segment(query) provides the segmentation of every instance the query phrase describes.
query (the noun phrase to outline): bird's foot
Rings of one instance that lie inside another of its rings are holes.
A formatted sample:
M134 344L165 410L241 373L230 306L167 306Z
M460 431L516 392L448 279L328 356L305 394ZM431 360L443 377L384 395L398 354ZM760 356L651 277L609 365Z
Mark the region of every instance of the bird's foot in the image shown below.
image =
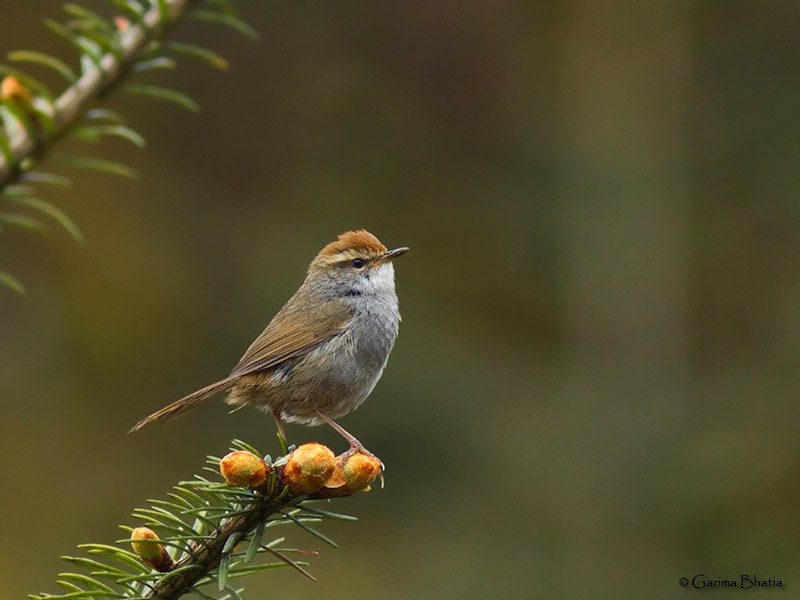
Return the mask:
M385 471L384 463L374 454L368 450L357 440L355 440L355 444L351 443L350 449L341 455L340 462L341 466L344 466L347 461L355 454L363 454L377 460L380 464L380 468L381 472Z
M361 453L369 456L379 461L381 466L381 472L385 470L383 462L376 456L365 448L363 444L356 438L337 423L320 411L316 411L318 416L327 423L345 439L350 445L350 449L342 455L341 462L342 466L352 456L357 453Z

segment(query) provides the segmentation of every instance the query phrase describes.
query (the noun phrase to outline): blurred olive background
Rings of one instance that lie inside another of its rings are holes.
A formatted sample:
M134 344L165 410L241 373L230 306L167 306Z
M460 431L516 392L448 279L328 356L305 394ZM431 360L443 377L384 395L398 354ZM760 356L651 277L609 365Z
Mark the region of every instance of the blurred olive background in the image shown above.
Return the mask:
M322 526L342 547L333 551L297 529L285 529L291 543L322 551L311 563L319 584L285 570L243 580L248 598L564 598L678 598L680 576L734 579L747 572L800 587L800 467L798 346L800 342L800 43L797 2L420 2L241 2L245 18L263 34L257 43L208 24L180 24L175 37L214 48L232 61L227 74L185 60L177 72L138 79L173 85L195 96L204 108L199 117L158 101L117 95L109 100L150 142L146 151L131 150L121 140L66 148L133 164L142 174L139 181L49 167L74 176L72 189L46 193L80 224L88 242L77 246L58 230L47 240L15 231L0 235L1 263L30 287L26 297L0 291L3 545L0 551L4 598L55 589L60 554L74 554L76 543L118 540L131 510L198 470L206 453L221 454L234 436L276 453L273 420L212 401L179 420L126 436L139 417L225 374L298 285L313 254L343 231L364 226L388 245L413 248L395 265L404 324L386 373L366 405L341 421L387 463L386 489L337 502L333 508L360 516L359 523ZM0 52L31 48L71 56L39 21L60 14L57 2L2 2ZM331 430L288 426L292 442L319 440L341 451L346 446Z

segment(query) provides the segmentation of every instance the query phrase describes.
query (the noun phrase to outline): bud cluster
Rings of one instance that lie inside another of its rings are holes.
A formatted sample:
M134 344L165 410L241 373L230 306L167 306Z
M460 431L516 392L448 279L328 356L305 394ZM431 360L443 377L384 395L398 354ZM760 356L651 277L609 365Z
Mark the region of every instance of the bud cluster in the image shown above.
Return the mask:
M284 461L279 461L280 466L272 467L261 457L246 451L234 451L225 456L220 462L220 471L229 485L267 493L269 477L275 469L277 480L286 486L293 495L311 495L321 497L343 496L362 491L369 491L370 485L381 473L382 463L373 456L359 452L337 456L327 447L318 443L310 443L299 446Z
M380 460L368 453L350 451L336 457L328 447L318 443L308 443L298 447L287 456L280 459L271 465L263 458L249 451L239 450L232 451L219 461L220 472L229 486L247 489L262 495L276 498L291 494L286 500L291 501L293 497L307 495L313 498L332 498L370 490L370 485L381 475L383 466ZM140 559L154 570L164 573L175 569L175 562L168 553L164 544L153 530L147 527L137 527L131 531L130 539L133 550Z
M381 474L381 462L373 456L360 453L346 454L336 457L331 450L325 446L317 443L311 443L300 446L290 454L282 475L283 480L294 494L310 494L322 497L342 496L361 491L369 491L369 485Z

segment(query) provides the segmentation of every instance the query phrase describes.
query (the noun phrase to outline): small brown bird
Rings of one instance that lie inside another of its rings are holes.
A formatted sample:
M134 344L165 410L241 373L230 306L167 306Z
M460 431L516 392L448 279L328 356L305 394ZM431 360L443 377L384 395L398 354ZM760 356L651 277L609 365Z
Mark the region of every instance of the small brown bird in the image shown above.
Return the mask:
M273 413L281 435L285 439L283 422L297 422L309 425L331 424L350 444L351 452L364 450L363 445L334 421L361 405L379 380L397 336L400 318L395 290L393 259L407 251L405 246L390 251L372 234L364 230L346 232L323 248L310 265L304 282L247 350L229 376L174 402L137 423L130 431L135 431L152 422L172 418L215 394L228 391L227 403L238 407L251 406Z

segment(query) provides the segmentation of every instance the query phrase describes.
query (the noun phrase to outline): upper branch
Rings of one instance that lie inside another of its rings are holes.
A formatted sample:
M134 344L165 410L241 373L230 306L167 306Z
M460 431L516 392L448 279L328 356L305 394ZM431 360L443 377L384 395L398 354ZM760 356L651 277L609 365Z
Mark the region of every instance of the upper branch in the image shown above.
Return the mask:
M121 34L118 54L104 53L96 63L85 62L81 77L56 98L53 108L53 130L48 137L37 139L26 128L9 140L11 163L0 153L0 189L17 176L23 159L38 155L53 141L59 138L85 113L89 106L102 92L115 84L151 41L162 37L172 24L179 20L187 10L197 0L165 0L154 3L142 16L140 23L134 23ZM161 13L166 9L167 15Z

